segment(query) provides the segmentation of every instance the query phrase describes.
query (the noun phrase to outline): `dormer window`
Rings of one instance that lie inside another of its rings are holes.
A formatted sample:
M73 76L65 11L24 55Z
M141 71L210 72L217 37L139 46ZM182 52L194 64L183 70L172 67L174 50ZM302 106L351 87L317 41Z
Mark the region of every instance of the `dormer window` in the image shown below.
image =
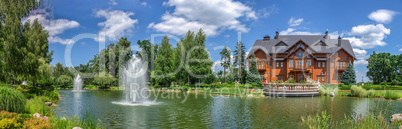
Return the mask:
M304 49L305 49L305 46L301 44L300 43L297 47L297 48L301 48L300 47Z
M275 46L287 46L287 44L285 44L285 43L281 41L282 42L280 42Z
M320 41L320 42L315 45L323 46L327 46L324 42Z
M296 53L296 57L299 58L303 58L304 54L303 51L299 51Z
M290 50L289 54L290 53L294 52L294 49Z

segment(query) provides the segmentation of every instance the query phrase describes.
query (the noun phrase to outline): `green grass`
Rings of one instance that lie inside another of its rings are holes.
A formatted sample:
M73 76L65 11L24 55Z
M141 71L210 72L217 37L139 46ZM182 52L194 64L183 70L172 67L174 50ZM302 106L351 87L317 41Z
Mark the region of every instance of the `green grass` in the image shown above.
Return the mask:
M41 96L40 97L36 97L29 101L28 102L25 106L25 109L26 113L32 114L37 113L42 114L40 115L50 116L52 115L52 111L51 111L50 107L46 106L45 103L45 102L49 102L52 100L47 97Z
M59 129L70 129L74 127L80 127L84 129L98 129L102 128L103 123L102 123L100 119L97 120L93 117L89 115L84 115L86 116L82 119L78 118L80 117L74 116L72 117L67 119L57 118L52 117L51 119L51 123L54 124L54 128Z
M402 97L402 95L399 93L392 91L388 90L384 93L384 97L388 99L398 99Z
M26 99L24 95L19 91L18 90L7 87L0 87L0 110L5 110L5 111L21 113L24 112L24 108L26 104Z

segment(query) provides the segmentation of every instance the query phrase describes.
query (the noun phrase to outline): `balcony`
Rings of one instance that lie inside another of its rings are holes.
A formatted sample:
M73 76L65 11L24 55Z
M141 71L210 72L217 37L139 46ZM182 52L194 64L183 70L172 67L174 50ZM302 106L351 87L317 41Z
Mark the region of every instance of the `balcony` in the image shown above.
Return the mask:
M302 66L299 67L289 68L291 72L310 72L311 67L307 68L308 67L300 67Z
M345 66L343 67L339 66L334 68L336 69L334 70L342 71L344 71L348 68Z

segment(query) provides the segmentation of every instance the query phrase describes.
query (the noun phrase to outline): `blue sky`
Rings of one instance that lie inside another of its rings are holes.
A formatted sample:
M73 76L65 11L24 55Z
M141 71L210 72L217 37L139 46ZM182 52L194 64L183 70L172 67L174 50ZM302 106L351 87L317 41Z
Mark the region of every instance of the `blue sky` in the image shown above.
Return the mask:
M39 9L33 11L30 16L23 19L38 19L49 33L50 49L55 51L51 64L61 63L66 64L65 58L66 46L73 45L71 52L71 60L73 65L85 64L104 47L98 43L116 43L118 38L123 36L128 38L132 43L132 50L138 48L135 43L139 40L151 40L151 35L155 36L168 34L180 38L188 30L197 31L202 27L208 36L206 45L210 52L213 62L218 61L220 57L219 53L224 46L234 49L240 31L241 39L247 49L251 48L256 39L262 39L264 35L274 35L277 28L281 34L323 34L328 29L333 39L339 35L350 40L357 56L358 60L355 61L358 81L366 72L367 61L365 61L373 51L380 52L389 52L393 54L402 54L402 18L401 1L378 1L370 0L352 1L348 0L330 1L324 1L298 0L294 1L282 0L247 1L219 0L185 1L177 0L58 0L44 1ZM105 38L92 37L82 38L89 35L97 35ZM154 43L161 43L161 37L157 37ZM174 47L177 42L171 38L171 43Z

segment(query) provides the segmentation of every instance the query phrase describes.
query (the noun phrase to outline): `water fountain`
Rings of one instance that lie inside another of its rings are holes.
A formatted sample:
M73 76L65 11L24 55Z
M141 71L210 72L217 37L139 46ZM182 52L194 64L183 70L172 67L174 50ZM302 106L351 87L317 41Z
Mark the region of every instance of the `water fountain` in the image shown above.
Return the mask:
M78 74L77 75L74 79L74 85L73 83L74 87L73 91L82 91L83 86L82 88L82 86L83 84L81 76Z
M153 102L151 102L147 99L149 98L147 86L148 79L147 70L147 63L141 59L136 57L137 56L133 56L122 69L122 71L120 77L120 84L124 89L123 100L119 102L113 102L114 104L129 105L145 105L156 104Z

